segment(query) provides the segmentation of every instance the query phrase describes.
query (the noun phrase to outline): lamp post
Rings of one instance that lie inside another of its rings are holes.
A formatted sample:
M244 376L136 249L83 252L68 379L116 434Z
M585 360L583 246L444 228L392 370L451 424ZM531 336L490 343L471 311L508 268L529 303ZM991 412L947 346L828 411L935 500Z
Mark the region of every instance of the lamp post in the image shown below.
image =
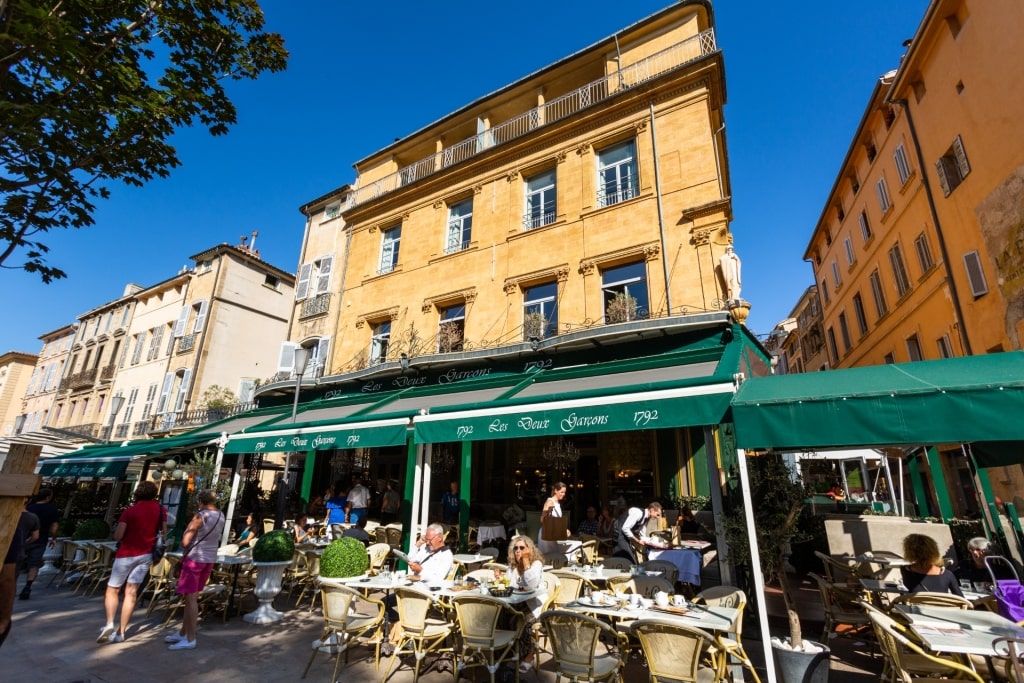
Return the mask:
M292 412L292 424L296 422L298 405L302 378L305 372L312 351L305 347L298 347L294 350L293 365L296 381ZM278 484L278 494L277 509L275 519L275 527L280 529L283 525L286 503L291 452L286 451L284 473Z
M125 398L121 395L116 395L111 398L111 414L108 427L106 431L106 437L105 442L109 443L112 437L114 425L116 417L123 405Z

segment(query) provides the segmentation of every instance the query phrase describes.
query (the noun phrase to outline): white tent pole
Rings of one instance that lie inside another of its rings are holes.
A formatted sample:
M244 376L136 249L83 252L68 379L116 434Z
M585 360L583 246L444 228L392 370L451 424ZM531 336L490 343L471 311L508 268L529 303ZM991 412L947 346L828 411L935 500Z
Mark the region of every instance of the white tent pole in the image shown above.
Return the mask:
M724 585L733 584L732 563L728 553L728 546L726 540L724 521L725 517L719 470L719 460L717 456L717 447L711 426L705 426L703 431L705 449L708 471L711 481L709 481L709 492L711 497L713 518L715 526L716 547L719 561L720 577Z
M416 539L416 534L420 524L420 500L422 496L421 490L422 476L422 471L424 456L424 445L419 443L416 447L417 451L416 456L416 462L413 474L414 479L413 486L412 512L410 522L409 537L410 547L405 549L408 551L412 546Z
M428 444L427 449L422 460L422 487L421 502L420 525L419 532L422 533L431 522L429 515L430 513L430 491L432 475L432 465L434 444Z
M767 680L773 683L777 680L773 655L772 651L764 582L761 570L760 558L756 536L753 506L745 449L737 449L737 456L750 551L751 563L750 569L754 580L755 592L760 602L760 608L758 614L765 665L767 672Z
M867 488L870 478L866 458L862 456L860 460L862 483L862 491L866 499L871 503L871 499L867 494Z
M241 479L239 469L243 456L239 455L237 464L233 473L231 487L226 515L226 521L222 535L221 545L225 544L229 541L237 498Z
M228 436L226 432L222 432L216 442L217 450L215 458L214 468L212 481L207 484L208 488L215 489L219 479L220 471L223 461L224 449L228 441Z
M905 500L903 488L904 486L903 463L903 458L901 457L898 462L899 482L900 487L899 494L899 502L898 507L900 516L905 516Z

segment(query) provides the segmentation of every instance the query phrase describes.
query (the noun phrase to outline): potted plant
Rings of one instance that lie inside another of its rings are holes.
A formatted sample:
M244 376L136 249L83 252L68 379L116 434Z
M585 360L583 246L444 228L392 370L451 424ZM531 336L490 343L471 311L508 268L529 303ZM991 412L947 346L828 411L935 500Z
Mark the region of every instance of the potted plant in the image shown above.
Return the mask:
M282 529L276 529L260 537L252 549L253 566L257 569L257 580L254 592L259 601L259 606L254 612L244 615L244 620L250 623L261 624L273 623L282 619L284 614L273 609L272 602L281 590L284 571L292 562L295 549L294 538L292 534Z
M234 392L227 388L219 385L212 385L205 390L200 399L200 408L207 408L207 419L212 422L223 419L226 415L226 410L238 402Z
M622 292L618 292L611 300L607 306L605 314L607 323L614 323L625 322L637 319L638 304L637 299Z
M527 341L531 340L531 338L542 339L546 336L546 332L547 320L542 312L538 311L533 311L528 313L524 316L523 333L523 339Z
M341 537L333 541L324 551L321 556L319 577L321 581L326 582L339 579L360 576L366 574L369 568L369 556L363 543L357 539L350 537Z
M77 541L84 540L105 540L109 537L110 531L109 525L102 519L94 518L81 521L75 528L72 538Z
M830 651L826 645L804 640L789 575L786 570L791 544L807 540L807 534L801 530L799 523L808 492L798 476L783 460L780 454L771 452L749 459L751 499L756 510L757 524L755 530L760 557L760 569L765 581L777 580L784 602L789 630L788 642L772 638L772 646L780 682L785 683L823 683L828 680ZM748 538L744 512L740 503L726 518L726 533L735 563L756 572L750 565Z

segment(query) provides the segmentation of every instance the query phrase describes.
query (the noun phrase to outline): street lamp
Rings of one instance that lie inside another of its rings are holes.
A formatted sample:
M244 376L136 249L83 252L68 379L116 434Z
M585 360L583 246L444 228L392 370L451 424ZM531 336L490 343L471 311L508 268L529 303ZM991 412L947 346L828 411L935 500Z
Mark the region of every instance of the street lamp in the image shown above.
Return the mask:
M293 353L293 365L296 381L292 412L292 424L296 422L298 405L302 379L307 367L311 354L311 349L307 347L296 347ZM286 504L288 475L289 473L291 452L286 452L284 472L283 477L279 480L277 509L275 521L275 527L279 528L283 526Z
M105 441L109 443L110 440L113 433L113 429L116 417L123 405L125 398L121 395L114 395L111 400L111 414L108 428L107 428Z

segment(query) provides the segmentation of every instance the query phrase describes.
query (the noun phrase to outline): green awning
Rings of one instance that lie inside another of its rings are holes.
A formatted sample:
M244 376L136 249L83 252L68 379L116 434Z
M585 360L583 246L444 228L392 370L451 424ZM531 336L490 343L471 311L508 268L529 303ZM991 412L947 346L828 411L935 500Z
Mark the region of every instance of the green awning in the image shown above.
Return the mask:
M320 427L285 428L254 433L243 433L229 437L224 453L255 453L301 451L392 446L407 443L408 418L344 423Z
M415 416L414 421L416 443L437 443L457 441L469 441L668 428L718 424L727 410L733 391L732 383L715 384L613 395L598 395L580 399L499 406L431 415Z
M1011 416L1024 415L1024 350L989 355L756 378L745 381L731 402L737 442L741 448L810 449L851 446L891 446L974 442L1008 442L1024 440L1024 422Z
M146 439L124 442L119 444L91 445L67 454L50 458L41 465L39 475L53 477L122 477L132 460L140 460L179 449L192 447L209 441L217 435L206 434L191 434L157 439Z
M118 478L124 475L131 460L131 456L120 456L104 460L91 460L84 462L46 463L53 466L52 472L45 472L41 470L40 474L52 477L81 477Z

